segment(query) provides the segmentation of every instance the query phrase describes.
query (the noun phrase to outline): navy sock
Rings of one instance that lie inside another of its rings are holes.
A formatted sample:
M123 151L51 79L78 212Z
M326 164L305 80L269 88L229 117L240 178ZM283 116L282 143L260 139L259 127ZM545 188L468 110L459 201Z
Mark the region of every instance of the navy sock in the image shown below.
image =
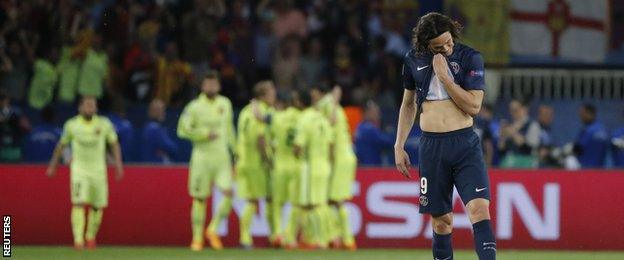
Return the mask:
M473 229L475 246L475 250L480 260L492 260L496 259L496 243L491 224L490 220L483 220L473 224Z
M432 247L434 259L439 260L449 260L453 259L453 253L451 241L451 233L442 235L437 233L433 232L433 236Z

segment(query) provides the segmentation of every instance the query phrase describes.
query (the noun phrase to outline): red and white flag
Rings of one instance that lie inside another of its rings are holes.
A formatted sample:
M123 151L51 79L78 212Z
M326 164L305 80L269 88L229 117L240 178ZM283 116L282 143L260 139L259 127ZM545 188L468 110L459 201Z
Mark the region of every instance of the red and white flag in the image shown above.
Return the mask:
M512 55L549 57L574 62L603 62L608 51L608 35L607 31L608 17L608 0L512 0L510 11L511 20L510 37L510 47Z

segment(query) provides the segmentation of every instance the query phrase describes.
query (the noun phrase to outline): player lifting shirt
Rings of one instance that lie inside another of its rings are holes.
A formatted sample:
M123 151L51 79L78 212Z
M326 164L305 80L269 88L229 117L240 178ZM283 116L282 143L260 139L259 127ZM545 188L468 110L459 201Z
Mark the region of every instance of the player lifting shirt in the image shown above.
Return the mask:
M411 178L409 171L410 162L404 146L415 118L419 118L419 123L423 133L419 146L420 202L420 213L432 215L433 239L432 251L435 259L453 259L451 242L452 222L452 202L453 186L457 189L462 200L465 204L470 221L473 225L475 249L479 259L496 259L496 244L490 221L489 207L490 193L489 182L479 138L472 129L473 118L480 110L484 94L484 66L481 53L467 46L456 42L461 27L458 23L443 15L436 13L430 13L420 18L415 28L413 40L414 48L405 55L403 69L403 81L404 93L400 111L395 148L395 161L398 169L404 176Z

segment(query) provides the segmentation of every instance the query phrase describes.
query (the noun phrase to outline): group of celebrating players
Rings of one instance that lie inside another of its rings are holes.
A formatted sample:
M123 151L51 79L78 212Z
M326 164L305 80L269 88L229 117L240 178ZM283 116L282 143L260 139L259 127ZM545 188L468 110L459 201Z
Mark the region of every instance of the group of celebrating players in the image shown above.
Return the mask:
M352 249L356 247L350 228L347 211L342 202L351 199L351 187L355 177L356 159L352 148L347 119L338 102L340 94L338 89L332 90L320 87L277 95L275 87L271 81L259 81L253 88L254 99L240 112L237 128L238 132L235 136L231 103L226 97L219 95L220 86L217 73L208 73L201 84L202 94L186 107L179 120L178 135L193 142L193 149L189 169L189 192L193 200L191 214L193 236L191 250L202 250L205 236L213 249L223 248L217 232L220 222L229 215L232 203L232 179L237 182L237 195L246 202L240 220L240 245L245 248L254 247L251 232L252 221L261 200L266 202L266 214L270 229L269 241L273 246L314 248L341 247ZM203 229L206 213L206 199L211 193L213 183L224 195L205 233ZM282 227L282 213L287 202L291 204L286 227ZM236 177L232 177L232 165L234 161Z
M235 131L232 105L229 99L219 94L221 88L217 72L210 71L204 77L201 84L201 94L187 105L179 118L177 132L179 137L191 141L193 146L189 167L188 190L192 199L191 214L192 236L190 250L202 251L205 238L213 249L222 249L223 245L217 231L220 224L230 214L234 194L232 182L236 181L236 195L246 202L240 220L240 246L247 249L253 248L251 225L261 200L265 200L265 216L270 228L269 242L274 247L311 249L336 248L355 250L356 246L350 226L348 212L343 203L352 198L351 188L355 177L356 161L346 116L339 103L340 88L315 87L278 94L272 81L259 81L253 88L253 99L239 114L237 127ZM53 176L64 148L70 144L72 151L70 182L72 207L71 220L75 249L96 248L95 238L102 219L102 211L108 204L108 190L106 174L106 146L112 150L118 178L124 176L120 150L114 128L108 119L97 115L97 107L95 98L84 97L79 104L79 115L67 121L61 138L48 167L47 176ZM224 195L206 229L207 198L211 196L213 185ZM281 217L287 203L292 206L284 222ZM90 209L85 215L86 205Z

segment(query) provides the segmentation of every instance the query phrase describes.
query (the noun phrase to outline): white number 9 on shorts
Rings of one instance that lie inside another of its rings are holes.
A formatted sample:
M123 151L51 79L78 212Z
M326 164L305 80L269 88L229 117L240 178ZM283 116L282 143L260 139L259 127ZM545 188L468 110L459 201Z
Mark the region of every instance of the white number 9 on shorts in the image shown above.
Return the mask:
M426 194L427 192L427 181L426 177L421 177L420 182L421 190L421 194Z

